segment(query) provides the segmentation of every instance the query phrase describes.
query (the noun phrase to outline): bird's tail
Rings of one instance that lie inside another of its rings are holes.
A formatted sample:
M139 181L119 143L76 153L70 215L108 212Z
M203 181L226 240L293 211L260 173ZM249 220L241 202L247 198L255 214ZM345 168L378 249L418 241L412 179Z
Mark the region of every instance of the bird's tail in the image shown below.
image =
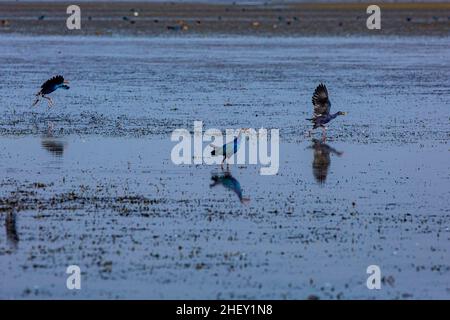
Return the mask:
M210 186L211 188L217 185L218 183L219 185L219 177L216 175L215 175L211 177L211 180L214 182L210 184Z

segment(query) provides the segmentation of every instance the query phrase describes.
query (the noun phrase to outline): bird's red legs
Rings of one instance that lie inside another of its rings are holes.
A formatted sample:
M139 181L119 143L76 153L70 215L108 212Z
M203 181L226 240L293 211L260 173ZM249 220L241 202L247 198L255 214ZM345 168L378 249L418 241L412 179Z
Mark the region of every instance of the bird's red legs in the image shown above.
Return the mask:
M44 98L48 100L48 105L49 107L53 107L53 101L50 97L42 96Z
M326 140L326 127L322 127L322 141L325 142Z

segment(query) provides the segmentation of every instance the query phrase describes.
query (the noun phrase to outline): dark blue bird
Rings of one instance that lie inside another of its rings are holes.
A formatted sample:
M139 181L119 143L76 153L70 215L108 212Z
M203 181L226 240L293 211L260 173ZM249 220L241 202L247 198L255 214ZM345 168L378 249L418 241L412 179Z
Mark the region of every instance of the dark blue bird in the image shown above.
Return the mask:
M238 150L240 146L243 135L244 134L250 129L240 129L237 137L235 137L233 141L225 144L222 146L216 146L212 144L209 145L214 148L211 152L212 157L213 156L219 156L219 155L223 156L223 159L221 164L221 168L223 169L223 165L226 159L227 159L234 155ZM228 164L227 162L227 166L228 168Z
M248 198L243 197L242 190L241 186L238 180L233 177L229 171L227 171L220 175L214 175L210 178L214 181L213 182L210 186L211 187L221 184L226 188L231 190L235 192L239 199L241 203L245 204L249 202L251 200Z
M335 118L340 115L346 115L346 112L339 111L330 115L331 103L328 96L328 92L326 86L322 83L316 88L312 97L312 101L314 108L313 118L305 119L313 123L313 128L309 131L309 135L311 135L311 131L317 128L321 127L323 132L323 139L327 138L326 137L326 131L327 127L325 125Z
M39 102L41 97L47 99L49 107L53 107L53 102L51 98L46 96L47 95L53 92L59 88L61 88L67 90L69 89L68 83L70 83L68 81L64 80L63 76L59 75L58 75L48 80L43 84L42 85L40 91L36 94L36 98L33 104L34 107L38 102Z

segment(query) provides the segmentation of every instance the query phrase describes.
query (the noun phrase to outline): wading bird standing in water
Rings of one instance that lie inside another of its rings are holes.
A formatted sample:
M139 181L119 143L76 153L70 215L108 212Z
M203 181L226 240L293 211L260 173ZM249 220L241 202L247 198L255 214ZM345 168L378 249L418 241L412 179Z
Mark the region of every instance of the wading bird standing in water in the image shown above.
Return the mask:
M215 146L212 144L210 144L213 148L212 152L211 150L211 155L214 156L222 155L223 159L221 164L221 168L223 169L223 165L226 159L230 158L232 156L238 151L242 137L242 135L249 129L240 129L237 137L234 138L234 140L221 146ZM228 168L228 164L227 162L227 166Z
M39 102L41 97L47 99L49 108L53 106L53 102L51 98L46 96L47 95L53 92L59 88L65 89L69 89L69 86L67 85L69 82L64 80L63 76L59 75L56 76L48 80L43 84L42 85L40 91L36 94L36 98L33 104L34 107L38 102Z
M314 108L313 118L307 119L313 123L313 128L309 132L309 136L311 136L311 131L321 126L323 135L323 140L327 139L326 138L326 131L327 127L325 125L335 118L340 115L346 115L346 112L339 111L330 115L331 103L328 97L328 93L327 89L325 85L321 83L316 89L312 97L312 101Z

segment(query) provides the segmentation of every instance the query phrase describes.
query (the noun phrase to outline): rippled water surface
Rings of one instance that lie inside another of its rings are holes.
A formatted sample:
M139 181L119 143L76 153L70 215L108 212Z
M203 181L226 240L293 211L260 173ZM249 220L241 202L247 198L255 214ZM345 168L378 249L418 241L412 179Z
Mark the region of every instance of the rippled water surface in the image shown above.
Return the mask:
M79 38L2 36L0 50L0 270L0 298L306 298L312 294L322 298L450 298L450 227L449 98L450 50L448 39L438 38L161 38ZM260 165L233 165L227 173L218 166L198 165L175 166L170 159L171 148L170 133L177 128L192 130L194 120L202 120L205 128L280 128L280 160L278 176L260 176ZM336 119L330 126L326 143L306 137L312 92L320 81L327 83L333 110L347 111L349 115ZM45 103L32 109L33 94L50 75L62 73L70 82L71 90L52 93L56 106L49 110ZM67 291L65 268L73 263L82 269L82 290ZM366 266L378 264L382 272L382 290L371 291L366 288Z

